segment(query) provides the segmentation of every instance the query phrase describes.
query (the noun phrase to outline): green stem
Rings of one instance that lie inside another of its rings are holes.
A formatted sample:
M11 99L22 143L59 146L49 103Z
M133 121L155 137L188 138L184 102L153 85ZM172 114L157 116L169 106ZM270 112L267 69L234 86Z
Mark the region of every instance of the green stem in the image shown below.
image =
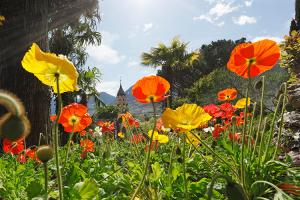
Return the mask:
M176 145L173 145L172 148L170 156L170 163L168 171L168 175L169 187L173 186L172 185L172 180L171 182L172 176L172 170L173 158L174 150Z
M184 187L185 199L189 199L187 184L186 175L186 166L185 162L186 158L186 136L187 135L183 134L183 169Z
M60 200L63 200L63 189L61 173L60 168L60 161L58 149L59 144L58 143L59 138L58 129L58 122L60 118L61 114L61 105L62 103L61 96L59 88L59 75L57 75L56 78L57 89L58 101L57 99L58 106L57 119L56 117L54 132L54 143L55 159L57 174L57 178L59 193Z
M233 169L231 165L227 162L212 149L195 134L196 133L191 132L195 138L197 138L198 141L204 146L205 146L208 151L209 151L221 161L226 165L227 165L232 172L238 177L239 177L238 173Z
M188 136L187 138L190 143L199 154L203 160L204 162L208 167L211 171L214 171L213 167L211 166L205 157L202 153L192 142L189 138Z
M254 103L253 110L251 118L249 127L248 132L248 148L250 148L252 143L252 137L253 139L252 134L253 124L254 118L256 107L256 103Z
M249 92L251 84L250 71L252 63L252 61L251 60L248 66L248 85L246 91L246 105L244 111L244 124L242 134L242 138L241 155L241 181L244 188L245 186L245 171L244 160L245 138L247 130L247 123L248 119L247 114L248 110L248 106Z
M281 94L279 98L278 102L276 106L276 108L274 112L274 115L272 121L269 137L267 142L266 149L264 154L263 161L265 161L266 160L268 155L269 155L268 152L271 142L272 139L274 134L274 127L277 115L279 108L280 103L282 99L283 95Z
M263 140L266 127L267 122L267 118L265 118L264 121L264 125L261 136L259 144L260 144L259 148L258 157L259 161L258 162L258 166L260 166L261 158L262 151L263 145Z
M151 101L153 109L154 120L154 124L152 132L149 143L149 146L147 154L146 163L145 169L141 180L132 197L131 196L131 200L134 200L138 193L141 188L141 187L143 184L147 174L150 162L151 146L153 140L154 132L156 128L156 120L157 122L156 115L156 110L155 105L153 101Z
M67 162L68 158L70 149L70 145L74 134L74 125L73 128L69 138L67 147L66 154L65 165Z
M43 163L44 168L45 182L45 199L48 200L48 169L47 162Z
M254 146L254 150L253 150L250 158L252 159L255 153L256 149L256 147L258 140L259 136L258 138L261 129L261 125L263 117L263 103L264 99L265 83L265 76L262 76L262 90L261 94L260 107L260 113L258 127L255 137L256 137Z
M274 160L277 153L281 138L283 126L284 122L283 124L283 118L285 110L285 108L287 100L287 86L285 82L284 84L284 92L283 103L281 113L280 124L279 131L277 139L277 144L275 148L275 150L273 156L273 160Z

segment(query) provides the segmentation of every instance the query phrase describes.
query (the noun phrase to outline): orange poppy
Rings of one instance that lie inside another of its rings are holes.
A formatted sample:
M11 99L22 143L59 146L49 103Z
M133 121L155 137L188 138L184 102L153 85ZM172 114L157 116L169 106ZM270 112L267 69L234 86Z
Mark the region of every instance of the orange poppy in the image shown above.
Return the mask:
M218 92L218 100L221 101L229 101L234 100L237 96L237 90L233 88L228 88L230 89L221 90L223 91Z
M87 127L92 123L92 120L90 116L87 112L87 107L81 104L76 103L72 103L72 104L65 106L62 110L61 116L59 120L59 123L63 125L65 133L66 132L79 132L83 130Z
M106 122L102 121L98 121L97 124L99 126L102 128L102 132L105 133L112 133L114 131L115 127L115 126L114 122L109 122L111 121Z
M231 71L244 78L251 78L257 76L266 71L271 69L277 62L280 56L280 49L276 42L268 39L263 40L252 43L244 43L239 45L235 47L231 54L231 56L227 64L227 68ZM250 75L248 73L250 69Z
M136 82L133 87L132 89L132 93L136 100L141 103L145 103L158 102L162 101L167 98L166 94L169 90L170 89L170 85L168 81L161 77L152 75L153 76L148 76L144 77Z
M84 139L86 140L80 140L80 145L83 149L83 152L94 152L94 142L88 139Z

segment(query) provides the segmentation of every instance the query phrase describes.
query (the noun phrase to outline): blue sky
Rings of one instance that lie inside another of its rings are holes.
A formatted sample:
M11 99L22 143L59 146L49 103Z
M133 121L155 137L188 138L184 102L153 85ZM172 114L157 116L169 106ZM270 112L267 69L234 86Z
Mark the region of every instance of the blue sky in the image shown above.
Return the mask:
M155 74L157 70L140 65L140 57L143 52L148 52L150 48L156 46L161 42L168 45L174 36L179 36L182 41L189 42L189 49L192 50L198 48L203 44L207 44L214 40L223 39L231 39L235 40L244 37L252 41L258 40L262 38L270 38L279 42L289 31L289 24L294 15L294 0L102 0L100 4L102 19L98 26L98 30L102 33L103 38L101 45L96 47L88 47L89 58L87 64L92 67L95 66L99 68L103 74L101 84L97 87L100 92L104 91L110 94L115 95L119 87L119 81L122 76L122 84L125 90L133 85L137 80L146 75Z

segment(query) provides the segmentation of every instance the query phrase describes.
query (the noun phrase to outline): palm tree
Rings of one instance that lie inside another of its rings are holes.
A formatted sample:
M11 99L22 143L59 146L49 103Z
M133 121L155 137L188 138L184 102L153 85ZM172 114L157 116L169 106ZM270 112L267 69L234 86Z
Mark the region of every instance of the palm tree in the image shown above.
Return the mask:
M187 52L188 43L181 42L181 40L177 37L171 40L171 44L168 48L165 44L159 43L157 47L152 47L149 53L144 52L141 57L142 61L142 65L149 66L156 68L161 67L157 74L168 80L171 86L170 93L169 102L169 106L172 107L172 99L177 95L181 88L181 83L175 75L179 73L183 70L187 69L193 66L194 62L199 59L200 53L195 51L193 52Z

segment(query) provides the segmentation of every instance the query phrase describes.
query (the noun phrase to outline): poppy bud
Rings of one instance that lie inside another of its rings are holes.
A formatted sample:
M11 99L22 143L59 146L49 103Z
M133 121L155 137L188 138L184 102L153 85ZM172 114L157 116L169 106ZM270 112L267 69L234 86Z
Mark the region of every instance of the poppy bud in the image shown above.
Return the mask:
M256 90L260 90L262 88L262 84L263 84L262 80L260 80L256 82L254 87Z
M181 150L178 146L176 149L176 154L179 155L181 154Z
M233 182L229 182L226 187L226 194L229 200L246 200L246 198L242 187L238 184Z
M1 117L0 120L0 136L4 138L6 138L12 141L15 141L21 138L23 138L27 136L29 134L30 130L30 123L26 116L22 115L20 116L14 115L11 113L7 113Z
M38 159L44 163L45 163L52 159L53 155L53 151L52 147L51 147L48 145L44 145L39 147L38 148L38 149L36 153Z
M234 122L234 125L237 121L237 120L236 116L232 116L231 120L233 124Z

